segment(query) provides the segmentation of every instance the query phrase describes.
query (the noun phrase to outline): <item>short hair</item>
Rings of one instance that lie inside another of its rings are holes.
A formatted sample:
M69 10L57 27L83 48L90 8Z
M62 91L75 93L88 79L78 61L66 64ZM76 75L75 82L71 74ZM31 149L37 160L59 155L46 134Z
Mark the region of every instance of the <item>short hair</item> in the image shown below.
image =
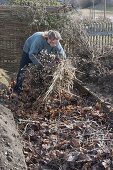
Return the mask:
M47 32L45 32L45 37L46 35L49 39L53 39L62 40L61 35L58 31L54 30L50 30Z

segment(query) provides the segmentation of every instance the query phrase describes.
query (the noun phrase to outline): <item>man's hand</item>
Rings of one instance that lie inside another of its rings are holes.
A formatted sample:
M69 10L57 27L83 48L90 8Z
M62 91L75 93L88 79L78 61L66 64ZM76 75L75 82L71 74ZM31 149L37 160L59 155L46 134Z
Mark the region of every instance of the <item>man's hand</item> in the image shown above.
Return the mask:
M33 54L32 53L32 58L34 61L34 63L40 71L41 70L43 69L43 64L39 61L41 60L37 59L37 57Z
M43 65L39 63L37 66L38 69L41 70L43 69Z
M39 61L41 60L37 59L38 63L37 65L39 70L42 70L43 68L43 64Z

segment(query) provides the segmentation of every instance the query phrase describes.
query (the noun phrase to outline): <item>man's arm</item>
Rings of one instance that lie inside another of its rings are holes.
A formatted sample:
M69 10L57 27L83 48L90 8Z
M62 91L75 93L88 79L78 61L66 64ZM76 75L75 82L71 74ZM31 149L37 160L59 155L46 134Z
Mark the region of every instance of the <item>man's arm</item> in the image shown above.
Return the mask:
M36 55L38 55L38 54L42 49L40 42L38 42L35 40L32 44L30 48L29 55L30 60L31 60L34 65L38 65L39 63L38 58L37 60Z
M66 55L64 50L61 44L60 45L60 41L57 46L54 48L56 49L58 54L63 58L66 58Z

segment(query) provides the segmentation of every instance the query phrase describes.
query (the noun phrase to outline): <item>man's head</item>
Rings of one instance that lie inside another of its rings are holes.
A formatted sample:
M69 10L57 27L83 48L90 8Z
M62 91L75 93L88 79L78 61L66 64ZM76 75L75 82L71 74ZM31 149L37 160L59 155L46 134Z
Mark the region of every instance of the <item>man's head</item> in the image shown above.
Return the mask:
M61 37L61 36L59 32L54 30L49 30L48 33L47 39L48 37L47 41L50 45L51 47L55 47L59 42L62 38Z

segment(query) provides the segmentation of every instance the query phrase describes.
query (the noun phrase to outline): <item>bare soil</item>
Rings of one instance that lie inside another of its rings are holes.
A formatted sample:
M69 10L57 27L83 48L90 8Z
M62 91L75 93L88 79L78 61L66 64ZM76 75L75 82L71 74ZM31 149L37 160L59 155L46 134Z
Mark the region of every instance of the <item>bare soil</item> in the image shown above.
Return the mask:
M17 130L13 116L13 115L10 110L6 108L0 104L0 170L25 170L27 169L26 166L22 150L22 146L19 135L18 130Z

